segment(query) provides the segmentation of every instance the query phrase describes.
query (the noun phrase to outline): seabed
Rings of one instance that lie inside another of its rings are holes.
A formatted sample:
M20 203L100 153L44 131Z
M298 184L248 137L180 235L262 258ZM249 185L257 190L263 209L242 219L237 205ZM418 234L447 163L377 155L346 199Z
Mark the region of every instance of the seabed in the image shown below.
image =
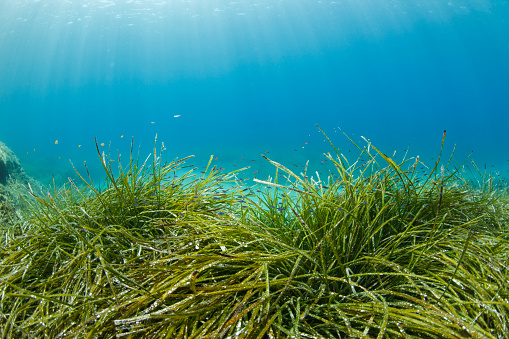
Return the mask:
M126 164L119 158L114 169L106 156L98 152L107 180L99 189L86 173L78 173L81 180L40 192L28 189L29 194L20 194L25 206L2 227L0 254L0 333L2 338L388 338L509 338L509 291L508 286L509 220L507 188L495 189L494 180L479 173L475 186L462 165L452 170L439 158L426 175L418 174L419 158L411 158L398 163L368 143L359 150L368 161L351 163L332 145L334 153L325 155L338 172L321 180L315 176L292 172L282 164L267 158L275 169L274 179L257 180L250 186L236 178L240 171L225 173L212 166L212 156L204 173L184 164L188 158L164 164L155 149L150 161L141 162L131 154Z

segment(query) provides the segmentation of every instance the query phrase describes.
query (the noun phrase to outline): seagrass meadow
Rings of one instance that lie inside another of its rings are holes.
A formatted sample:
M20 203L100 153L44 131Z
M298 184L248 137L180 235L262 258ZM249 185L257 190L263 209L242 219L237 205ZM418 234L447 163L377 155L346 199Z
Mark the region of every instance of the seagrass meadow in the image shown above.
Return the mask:
M44 193L32 192L18 218L13 218L1 231L0 266L0 338L509 338L509 229L509 200L506 188L481 173L469 172L452 160L439 158L424 176L417 171L418 157L396 161L367 142L358 148L367 162L351 162L334 147L324 156L335 165L336 174L323 178L309 172L295 173L274 159L265 159L274 166L275 177L247 184L237 179L239 171L226 173L209 164L203 173L185 163L188 158L164 163L157 148L144 162L132 152L128 160L118 158L113 169L108 155L99 154L107 179L99 185L80 173L81 183L73 181Z

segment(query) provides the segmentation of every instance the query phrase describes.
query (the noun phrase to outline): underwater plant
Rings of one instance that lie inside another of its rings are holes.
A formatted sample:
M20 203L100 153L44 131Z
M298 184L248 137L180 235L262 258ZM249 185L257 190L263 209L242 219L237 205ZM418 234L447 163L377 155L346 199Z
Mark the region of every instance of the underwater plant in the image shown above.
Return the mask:
M71 181L63 187L26 200L21 220L2 232L0 263L0 333L2 337L101 338L438 338L509 338L508 261L509 245L507 192L493 189L491 178L482 177L481 190L464 178L461 166L451 170L438 159L426 177L417 172L418 157L397 162L368 143L359 150L368 161L352 163L332 145L335 153L324 156L335 165L336 173L324 178L295 173L282 164L262 156L277 169L274 179L257 180L253 187L237 180L238 171L224 174L209 162L203 174L185 163L190 157L165 163L156 151L143 162L132 153L124 166L119 155L115 170L105 154L98 153L106 175L106 182L96 186L88 176L80 176L82 184Z

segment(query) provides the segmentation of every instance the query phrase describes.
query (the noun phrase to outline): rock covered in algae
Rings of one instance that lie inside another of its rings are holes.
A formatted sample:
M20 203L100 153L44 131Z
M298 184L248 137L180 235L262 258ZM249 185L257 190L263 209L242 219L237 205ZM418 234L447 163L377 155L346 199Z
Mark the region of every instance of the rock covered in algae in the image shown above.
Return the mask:
M0 224L9 222L16 213L16 207L19 207L20 203L19 198L20 194L26 194L26 189L24 188L30 184L34 188L39 188L40 184L34 179L28 176L24 171L19 160L13 151L0 141Z
M22 168L19 160L12 150L6 146L3 142L0 141L0 185L5 186L3 187L10 185L10 177L15 181L19 180L25 181L29 178L25 173Z

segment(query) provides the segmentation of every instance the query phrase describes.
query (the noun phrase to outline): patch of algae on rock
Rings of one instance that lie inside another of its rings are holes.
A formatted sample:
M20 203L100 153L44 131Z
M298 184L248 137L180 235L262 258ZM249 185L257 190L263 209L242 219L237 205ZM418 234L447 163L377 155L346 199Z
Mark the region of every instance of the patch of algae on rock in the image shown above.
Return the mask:
M28 176L24 171L19 160L12 150L5 145L4 143L0 142L0 225L5 225L10 223L17 218L17 209L21 207L20 194L29 196L25 188L29 184L34 189L40 190L41 184L34 179Z

